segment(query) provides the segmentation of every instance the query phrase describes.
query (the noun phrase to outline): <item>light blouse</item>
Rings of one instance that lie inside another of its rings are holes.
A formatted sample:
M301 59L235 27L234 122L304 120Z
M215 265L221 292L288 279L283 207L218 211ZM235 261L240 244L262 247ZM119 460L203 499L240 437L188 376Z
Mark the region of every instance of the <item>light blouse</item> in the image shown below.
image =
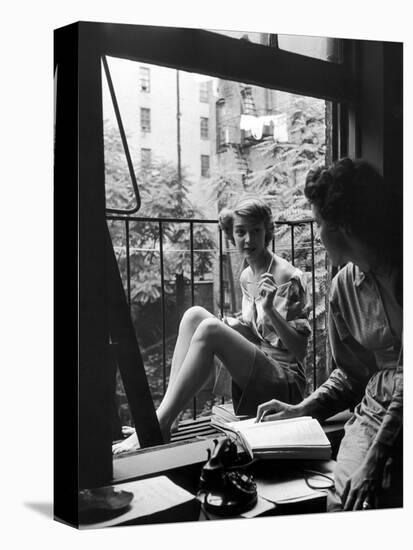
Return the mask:
M308 319L309 306L306 277L302 271L294 267L281 257L274 256L268 269L273 275L278 286L273 300L273 308L299 333L306 337L312 333ZM257 287L252 270L249 266L241 274L240 282L242 293L242 313L241 317L243 324L247 325L258 340L263 351L275 359L282 359L288 361L296 362L296 358L287 350L274 327L262 307L262 298L258 295ZM283 277L278 285L281 273L288 273L288 281Z

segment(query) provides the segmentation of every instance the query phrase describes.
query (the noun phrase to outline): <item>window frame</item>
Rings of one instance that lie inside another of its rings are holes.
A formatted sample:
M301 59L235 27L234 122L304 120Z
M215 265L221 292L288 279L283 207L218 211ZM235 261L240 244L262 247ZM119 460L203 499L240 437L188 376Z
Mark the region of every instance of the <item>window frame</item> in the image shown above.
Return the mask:
M255 108L253 95L251 86L245 86L240 90L242 103L241 104L242 110L242 114L247 115L255 115Z
M200 116L200 139L203 140L209 140L210 130L209 117Z
M200 82L199 95L199 101L202 103L209 103L209 90L208 83L209 82L205 81L204 82Z
M140 107L140 128L141 132L146 134L151 132L151 109L147 107Z
M152 159L152 149L150 148L141 147L140 149L141 155L141 166L143 167L147 167L151 165ZM147 154L148 158L144 158Z
M141 66L139 68L139 82L140 92L143 93L150 93L151 89L150 74L150 68ZM148 83L147 84L146 90L144 83Z
M81 257L83 271L88 270L90 280L100 279L106 268L104 255L96 256L93 265L87 252L86 242L90 249L105 249L105 233L101 231L105 221L105 210L90 204L88 197L98 195L101 199L99 204L104 204L104 154L103 139L101 58L105 55L193 72L259 86L323 99L335 102L334 120L339 123L339 128L334 130L334 155L341 153L350 142L352 148L357 149L357 101L359 94L360 83L354 68L352 55L357 41L344 41L350 55L339 65L228 37L204 30L116 24L82 22L77 24L78 86L79 119L81 126L78 154L79 159L78 180L84 201L82 209L87 211L88 225L92 224L94 231L82 246L85 253ZM83 312L80 320L79 339L82 350L90 348L90 340L96 334L105 334L105 315L97 319L98 326L87 323L87 312ZM98 388L90 389L87 380L86 355L82 352L79 356L79 394L88 390L88 399L95 404L101 403L103 380ZM102 445L87 445L86 438L82 443L81 453L94 463L104 462L102 469L107 467L109 455L100 456ZM138 418L137 427L145 432L147 442L151 442L151 431L157 432L155 424L156 418L153 410L145 410L142 418ZM110 425L109 417L102 414L99 420L105 438ZM108 297L101 293L97 298L101 309L107 308ZM79 236L80 242L87 232L87 226L82 226ZM107 343L99 341L99 346L106 349ZM194 55L194 52L208 52L208 55ZM139 396L139 387L134 397L135 401ZM152 445L160 443L153 438Z
M210 176L210 155L203 154L202 153L200 157L201 161L201 177L204 178L209 178ZM205 163L207 160L207 168L205 171Z
M227 149L227 128L225 124L225 98L219 98L215 105L216 135L216 150L217 154L223 152Z

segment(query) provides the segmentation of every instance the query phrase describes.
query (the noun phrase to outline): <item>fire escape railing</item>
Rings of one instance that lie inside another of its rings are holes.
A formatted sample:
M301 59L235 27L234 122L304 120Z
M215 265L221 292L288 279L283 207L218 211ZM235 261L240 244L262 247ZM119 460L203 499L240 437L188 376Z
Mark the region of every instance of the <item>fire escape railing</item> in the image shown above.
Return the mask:
M166 391L167 379L166 350L166 306L165 281L164 225L172 223L189 226L190 286L191 305L195 305L195 283L194 238L194 225L199 224L218 226L217 220L205 219L170 218L153 218L138 216L125 216L106 213L107 221L122 222L124 226L126 262L126 282L124 279L124 286L130 315L132 306L131 287L131 248L130 244L131 236L130 224L135 222L156 224L158 226L161 290L162 341L162 369L163 395ZM297 247L296 246L295 231L298 226L308 225L310 229L311 284L312 338L312 367L313 389L317 388L317 333L316 300L315 246L314 222L311 218L294 221L275 221L276 226L288 226L290 230L290 263L295 264ZM225 299L223 260L224 255L222 230L218 227L219 295L219 312L222 318L224 311L224 297ZM193 418L196 419L196 396L193 403ZM272 243L272 250L275 251L275 239ZM210 252L214 252L213 247Z

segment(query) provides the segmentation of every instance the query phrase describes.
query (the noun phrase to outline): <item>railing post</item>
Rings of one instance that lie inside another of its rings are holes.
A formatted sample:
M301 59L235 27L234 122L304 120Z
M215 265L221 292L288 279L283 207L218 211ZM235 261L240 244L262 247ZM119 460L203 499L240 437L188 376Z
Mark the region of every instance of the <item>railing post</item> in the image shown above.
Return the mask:
M224 295L223 272L223 243L222 230L219 226L219 269L220 291L220 313L221 319L223 318L224 304Z
M131 312L131 284L130 261L130 240L129 225L129 221L127 218L125 221L125 229L126 251L126 268L127 276L126 274L127 280L127 297L130 314Z
M316 311L315 276L315 264L314 241L314 234L313 221L310 221L311 235L311 246L312 268L312 302L313 324L313 389L315 390L317 387L317 383L316 379L317 377L316 370L317 372L316 363L316 358L317 360L316 351Z
M294 224L292 223L290 227L291 231L291 262L293 266L295 262L295 252L294 233Z
M162 338L163 360L162 366L163 378L163 396L166 392L166 327L166 319L165 296L164 264L163 243L163 225L161 220L159 220L159 240L160 262L161 284L161 305L162 327Z
M194 306L195 302L194 289L194 244L193 225L193 221L190 221L189 226L190 224L190 261L191 283L191 306ZM195 420L197 416L197 400L195 395L193 401L193 420Z

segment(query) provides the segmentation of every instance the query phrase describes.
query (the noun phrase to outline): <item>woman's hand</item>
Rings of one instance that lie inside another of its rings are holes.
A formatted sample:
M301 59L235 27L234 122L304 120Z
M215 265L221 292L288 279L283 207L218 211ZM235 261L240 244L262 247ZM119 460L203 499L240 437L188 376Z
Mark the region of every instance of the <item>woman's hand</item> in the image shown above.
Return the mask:
M260 278L257 287L261 300L262 307L267 319L273 327L275 332L278 336L287 350L293 354L299 362L304 359L307 349L307 337L299 333L294 327L293 328L274 306L274 297L277 291L277 286L274 278L271 273L264 273Z
M257 409L257 414L255 422L268 421L272 420L276 420L295 417L303 415L302 410L300 405L291 405L274 399L267 402L260 404Z
M262 307L265 312L271 310L273 307L273 301L277 290L277 286L273 275L267 272L262 274L258 282L257 287L258 292L261 298Z
M385 447L381 444L375 442L369 450L363 463L353 474L348 480L343 492L342 499L343 509L346 511L373 508L377 508L379 492L382 486L383 473L388 454Z

